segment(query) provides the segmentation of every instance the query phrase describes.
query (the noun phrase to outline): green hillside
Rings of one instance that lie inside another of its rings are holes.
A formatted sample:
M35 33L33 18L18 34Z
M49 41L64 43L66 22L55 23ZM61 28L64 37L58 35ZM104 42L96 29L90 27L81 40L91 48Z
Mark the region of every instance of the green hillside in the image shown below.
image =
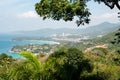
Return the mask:
M115 34L118 33L118 30L115 31L110 33L102 37L96 38L95 39L87 40L88 43L92 45L90 46L93 46L103 44L107 44L108 45L108 49L113 51L118 50L119 50L120 45L118 44L112 44L112 40L113 42L116 37Z

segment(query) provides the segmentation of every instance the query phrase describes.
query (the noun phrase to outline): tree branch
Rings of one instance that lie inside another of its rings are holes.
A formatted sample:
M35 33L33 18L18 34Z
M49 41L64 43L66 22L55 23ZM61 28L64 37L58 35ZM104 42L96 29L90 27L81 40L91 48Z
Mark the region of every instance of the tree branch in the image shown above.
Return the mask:
M115 3L115 4L118 9L120 10L120 6L118 2Z
M112 2L111 6L107 1L103 1L105 5L106 5L112 9L114 8L115 4L115 2Z

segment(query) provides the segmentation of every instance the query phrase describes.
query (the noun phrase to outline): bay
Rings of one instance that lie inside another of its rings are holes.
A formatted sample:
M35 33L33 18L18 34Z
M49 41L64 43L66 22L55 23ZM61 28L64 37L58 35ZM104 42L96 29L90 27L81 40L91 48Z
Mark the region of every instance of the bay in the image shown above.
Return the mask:
M4 53L13 57L13 58L17 58L17 59L22 57L18 54L16 53L11 53L10 51L12 47L16 45L20 45L33 44L55 44L55 42L53 41L49 41L35 40L31 40L17 41L13 41L12 39L16 37L20 37L21 35L12 35L0 34L0 54L3 53ZM23 36L24 35L22 35L22 36Z

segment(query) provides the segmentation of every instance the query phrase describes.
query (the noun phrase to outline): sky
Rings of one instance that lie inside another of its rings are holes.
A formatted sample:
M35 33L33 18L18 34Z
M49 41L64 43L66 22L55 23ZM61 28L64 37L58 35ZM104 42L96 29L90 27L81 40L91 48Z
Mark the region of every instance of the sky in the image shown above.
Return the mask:
M41 0L0 0L0 33L6 33L18 31L29 31L36 30L44 28L80 28L96 25L101 23L104 22L118 23L119 21L117 17L119 15L116 13L120 11L116 8L115 8L112 10L108 8L108 7L103 4L99 4L91 1L87 3L87 6L92 14L91 17L90 15L91 21L89 25L88 25L77 27L76 22L75 24L75 20L74 20L71 22L65 22L61 20L59 21L55 21L51 19L48 19L43 21L41 17L39 17L35 11L35 6L34 8L35 3L39 2Z

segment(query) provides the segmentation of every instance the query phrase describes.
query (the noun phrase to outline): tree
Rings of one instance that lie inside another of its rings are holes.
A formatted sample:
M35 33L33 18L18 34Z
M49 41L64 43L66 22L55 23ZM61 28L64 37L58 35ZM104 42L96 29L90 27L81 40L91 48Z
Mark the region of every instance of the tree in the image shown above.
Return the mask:
M75 18L77 17L77 18L76 22L78 26L81 25L88 24L90 21L89 16L92 14L88 11L90 10L88 9L86 4L88 1L92 1L90 0L42 0L38 3L36 3L35 8L36 11L40 17L43 17L43 20L47 18L52 18L54 20L61 20L61 19L65 21L71 21ZM116 6L120 11L120 7L119 2L120 0L93 0L96 2L100 3L102 2L111 9L112 9Z
M120 29L117 31L116 32L115 37L113 41L111 43L115 45L116 47L116 45L120 45ZM117 51L120 55L120 49L119 49Z
M16 60L14 59L10 56L6 55L8 54L3 53L1 54L0 55L0 80L8 80L8 77L7 70L10 68L11 64Z
M64 80L79 80L81 75L84 71L92 72L93 67L92 66L90 63L90 60L86 59L83 57L83 53L77 49L75 48L72 48L68 49L66 56L67 57L65 61L63 62L65 62L62 69L63 71L63 77L62 75L63 79Z
M41 80L40 70L42 69L41 66L40 62L39 61L32 53L28 52L21 52L20 54L26 58L26 61L21 62L23 61L17 62L17 63L12 65L11 69L8 70L9 78L9 80Z
M47 18L52 18L54 20L59 20L61 19L65 21L71 21L76 17L79 19L75 22L78 24L78 27L81 23L83 26L86 22L88 24L90 20L89 18L90 14L89 10L85 7L87 6L86 3L88 0L69 0L71 1L67 0L42 0L38 3L37 4L36 2L35 9L38 14L39 15L44 18L43 19L43 20Z
M13 56L8 56L7 54L3 53L1 54L0 55L0 66L2 66L6 65L7 68L7 64L8 65L15 60L11 57Z
M50 65L49 66L49 68L46 69L48 70L48 75L50 72L51 76L52 76L57 80L80 80L80 78L83 73L83 72L87 71L85 72L92 72L93 68L93 65L91 64L89 59L87 59L84 57L82 52L75 48L71 48L67 49L64 48L60 49L50 56L50 57L47 62L48 63L51 63L49 64L46 66Z

